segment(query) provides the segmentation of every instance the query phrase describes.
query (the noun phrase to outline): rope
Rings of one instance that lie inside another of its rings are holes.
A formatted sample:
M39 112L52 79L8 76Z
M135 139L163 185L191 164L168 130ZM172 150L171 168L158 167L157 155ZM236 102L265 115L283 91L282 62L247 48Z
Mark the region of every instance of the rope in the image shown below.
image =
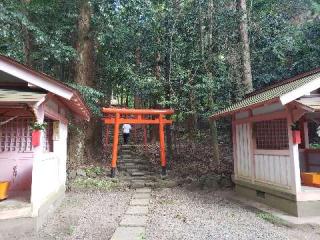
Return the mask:
M17 118L19 116L16 116L12 117L5 121L1 122L0 121L0 126L4 125L13 120Z

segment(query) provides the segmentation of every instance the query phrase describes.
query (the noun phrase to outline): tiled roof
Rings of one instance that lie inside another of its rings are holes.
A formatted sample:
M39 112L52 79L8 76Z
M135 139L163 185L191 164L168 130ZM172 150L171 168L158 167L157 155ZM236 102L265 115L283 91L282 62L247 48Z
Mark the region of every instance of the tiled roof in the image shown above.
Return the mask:
M281 96L294 90L320 77L320 69L314 73L314 71L309 74L305 74L299 78L295 77L287 80L282 83L278 83L273 86L267 87L264 91L263 89L252 93L242 100L233 104L226 108L214 114L210 117L216 119L224 116L229 115L242 109L248 108L254 105L273 100L277 99Z
M46 93L37 92L29 91L16 90L8 89L0 89L0 104L3 103L36 103L43 99L46 95Z

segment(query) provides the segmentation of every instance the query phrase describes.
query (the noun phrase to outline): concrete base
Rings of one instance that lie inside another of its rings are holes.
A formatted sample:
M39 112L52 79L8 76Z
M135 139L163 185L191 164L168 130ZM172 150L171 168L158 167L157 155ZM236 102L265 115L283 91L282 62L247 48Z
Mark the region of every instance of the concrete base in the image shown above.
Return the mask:
M45 203L41 206L38 212L36 230L38 231L40 228L54 212L61 204L65 196L65 187L61 187L56 193L49 197Z
M320 201L296 201L296 195L278 191L280 190L275 190L271 188L259 186L249 183L237 180L235 189L236 193L240 195L254 200L283 211L291 215L299 217L320 216Z
M23 238L24 234L35 232L39 230L42 225L46 222L48 218L55 210L61 203L65 195L65 189L61 188L58 192L52 195L41 207L38 212L38 216L34 217L21 217L17 218L5 219L0 220L0 239L16 239Z

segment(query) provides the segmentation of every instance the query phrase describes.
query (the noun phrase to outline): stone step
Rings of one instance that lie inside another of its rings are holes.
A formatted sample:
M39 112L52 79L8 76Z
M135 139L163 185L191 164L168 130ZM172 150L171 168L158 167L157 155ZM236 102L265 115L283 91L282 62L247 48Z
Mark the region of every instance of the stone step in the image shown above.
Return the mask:
M131 158L135 155L127 154L122 154L118 157L121 159L133 159Z
M128 166L126 167L139 166L149 166L149 165L143 162L125 162L121 161L117 164L120 166L124 167Z
M149 164L149 161L142 160L138 159L119 159L118 163L138 163L145 164Z
M137 170L147 170L148 168L148 166L144 165L128 165L130 166L126 165L118 165L118 169L120 170L124 170L127 171L132 169Z
M139 177L147 175L147 173L143 171L139 171L137 170L132 172L131 171L131 176L135 177Z
M141 180L132 180L130 184L130 188L135 189L140 188L144 188L145 186L145 181Z
M128 153L132 154L134 152L130 149L120 149L120 152L123 153Z
M147 216L145 215L124 215L119 225L123 227L123 226L132 227L145 227L147 222Z
M123 150L133 150L134 146L130 145L124 145L124 144L120 146L120 149Z
M117 228L112 237L111 240L133 240L146 239L144 238L145 234L145 227L122 227L122 226Z
M24 204L27 206L14 207L16 206L10 207L2 207L0 210L0 220L4 220L22 218L27 218L32 216L32 208L31 204Z
M136 172L142 172L146 175L152 175L155 173L148 170L150 169L146 170L140 170L136 168L137 169L132 169L134 168L130 169L127 169L126 172L131 173L129 174Z
M155 181L156 179L156 177L154 176L148 175L145 175L141 176L133 176L125 177L124 179L125 181L138 180L151 181Z

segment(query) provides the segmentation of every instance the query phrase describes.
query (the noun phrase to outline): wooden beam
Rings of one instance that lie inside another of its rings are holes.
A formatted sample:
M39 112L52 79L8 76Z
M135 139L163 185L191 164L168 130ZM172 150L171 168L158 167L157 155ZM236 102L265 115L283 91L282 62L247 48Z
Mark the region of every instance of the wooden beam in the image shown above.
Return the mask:
M138 115L136 114L151 115L160 115L158 114L170 115L174 113L174 110L170 109L137 109L119 108L102 108L102 112L105 113L112 113L129 114L133 114Z
M160 123L159 119L131 119L119 118L119 124L154 124L160 124ZM103 118L104 123L107 124L115 124L115 119L113 118ZM173 121L171 120L163 119L162 122L164 124L172 124Z
M242 124L251 122L255 122L271 120L276 119L282 119L287 117L287 113L285 112L275 112L271 113L258 115L255 115L251 117L242 119L234 120L234 123L237 124Z

